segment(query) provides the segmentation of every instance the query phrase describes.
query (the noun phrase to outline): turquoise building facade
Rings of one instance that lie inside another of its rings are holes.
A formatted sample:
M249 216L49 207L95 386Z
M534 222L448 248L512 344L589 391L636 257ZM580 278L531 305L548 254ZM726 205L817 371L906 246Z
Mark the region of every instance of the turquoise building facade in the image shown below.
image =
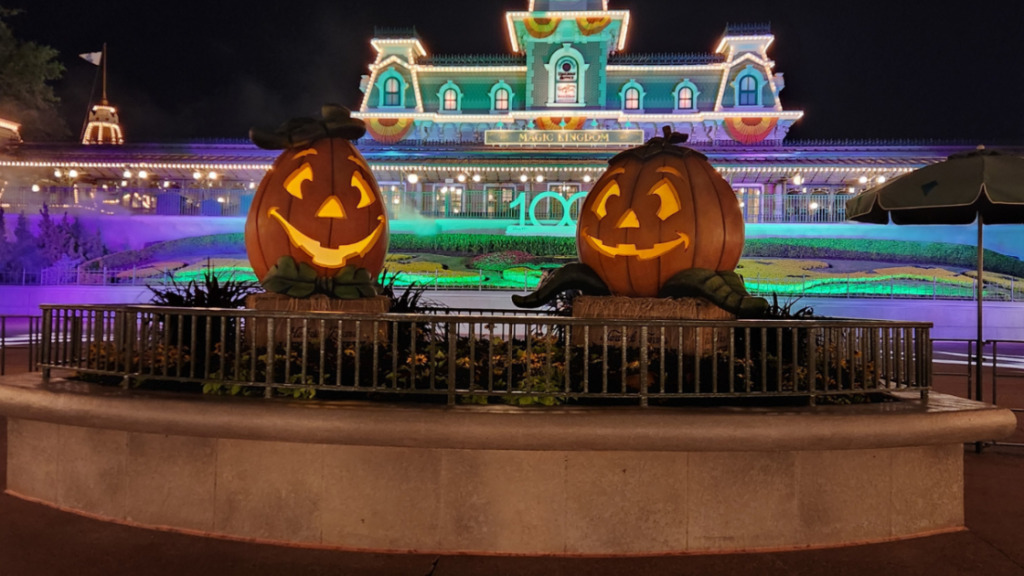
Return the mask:
M642 142L669 125L695 143L718 144L771 145L783 142L792 124L802 117L802 111L784 109L780 95L786 84L767 52L775 39L767 25L729 26L712 53L644 55L627 53L631 12L610 9L606 0L531 0L527 11L506 13L505 27L512 53L489 56L432 55L414 30L378 29L371 43L377 54L361 84L363 98L356 115L367 121L372 139L384 144L452 142L500 147L553 144L557 146L618 147ZM508 135L499 132L557 132L594 132L575 135L528 134Z

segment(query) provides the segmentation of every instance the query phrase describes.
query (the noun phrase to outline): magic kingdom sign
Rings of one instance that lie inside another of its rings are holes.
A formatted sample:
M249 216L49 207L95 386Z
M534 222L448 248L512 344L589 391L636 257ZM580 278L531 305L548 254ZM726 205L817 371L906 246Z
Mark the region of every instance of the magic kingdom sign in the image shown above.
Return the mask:
M492 146L531 146L546 145L569 146L637 146L644 144L644 132L640 130L526 130L522 131L510 130L486 130L485 135L485 145Z

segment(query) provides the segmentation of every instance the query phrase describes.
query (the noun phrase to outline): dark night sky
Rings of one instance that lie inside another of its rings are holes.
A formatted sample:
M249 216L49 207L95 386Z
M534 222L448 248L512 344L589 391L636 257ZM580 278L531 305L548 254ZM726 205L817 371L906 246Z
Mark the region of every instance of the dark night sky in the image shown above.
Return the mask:
M317 113L320 103L333 101L354 107L359 103L359 80L372 56L368 42L374 26L416 26L431 53L508 53L503 12L526 9L527 0L369 0L245 2L218 0L0 0L6 6L28 11L12 21L16 35L56 47L69 71L57 87L72 133L80 129L95 69L76 55L110 43L110 99L120 108L129 141L161 141L202 137L244 137L251 124L276 125L288 117ZM612 9L631 9L633 18L627 48L629 52L695 52L713 50L726 22L771 22L777 39L769 52L788 83L782 95L785 108L806 110L806 116L790 134L797 138L963 138L981 141L1024 141L1024 68L1019 57L1019 36L1024 25L1024 1L952 2L945 0L611 0Z

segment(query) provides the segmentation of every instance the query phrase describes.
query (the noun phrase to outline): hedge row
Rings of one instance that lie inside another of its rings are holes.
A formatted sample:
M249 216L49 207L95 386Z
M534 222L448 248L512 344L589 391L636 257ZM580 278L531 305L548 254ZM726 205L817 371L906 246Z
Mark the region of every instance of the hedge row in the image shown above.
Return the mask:
M116 253L87 263L88 267L95 269L105 268L112 269L125 269L144 264L158 261L193 256L213 256L245 253L244 235L240 233L233 233L193 237L157 243L140 250L133 250Z
M768 238L747 240L744 252L745 258L782 258L828 260L886 260L905 264L942 265L971 269L976 267L977 251L975 246L946 243L886 240L871 240L840 238ZM1024 278L1024 262L1014 257L1005 255L985 249L985 270Z
M442 234L431 236L396 234L391 236L390 250L400 252L411 251L420 252L466 254L476 254L480 255L498 252L519 251L528 253L535 256L576 256L575 237L547 237L468 234Z
M747 240L744 252L745 258L770 258L862 260L889 261L910 264L955 266L970 269L976 265L976 247L950 243L838 238L764 238ZM445 234L430 236L396 234L391 236L390 249L391 253L418 252L445 254L480 255L512 251L524 252L536 256L576 256L576 242L574 237L540 237L472 234ZM149 262L192 256L224 255L244 252L243 234L221 234L183 239L155 244L144 249L113 254L89 263L97 268L123 269ZM1024 261L986 249L985 254L986 270L1024 278Z

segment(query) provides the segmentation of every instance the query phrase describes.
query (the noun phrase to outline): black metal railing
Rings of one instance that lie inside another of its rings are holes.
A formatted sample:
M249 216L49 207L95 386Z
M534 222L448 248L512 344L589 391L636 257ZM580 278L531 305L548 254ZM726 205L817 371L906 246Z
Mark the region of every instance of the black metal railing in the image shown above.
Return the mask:
M9 355L16 352L24 352L24 358L26 370L32 372L37 370L38 352L41 334L42 320L41 316L23 315L0 315L0 376L6 375L8 371Z
M53 369L67 369L130 386L142 382L201 385L206 392L241 394L336 397L403 395L482 404L493 398L517 405L615 401L644 405L696 398L800 397L815 403L821 396L870 394L896 390L917 390L925 397L931 385L929 324L856 320L740 321L736 322L574 319L547 315L515 316L457 314L365 315L164 308L143 306L43 306L41 362L45 380Z

